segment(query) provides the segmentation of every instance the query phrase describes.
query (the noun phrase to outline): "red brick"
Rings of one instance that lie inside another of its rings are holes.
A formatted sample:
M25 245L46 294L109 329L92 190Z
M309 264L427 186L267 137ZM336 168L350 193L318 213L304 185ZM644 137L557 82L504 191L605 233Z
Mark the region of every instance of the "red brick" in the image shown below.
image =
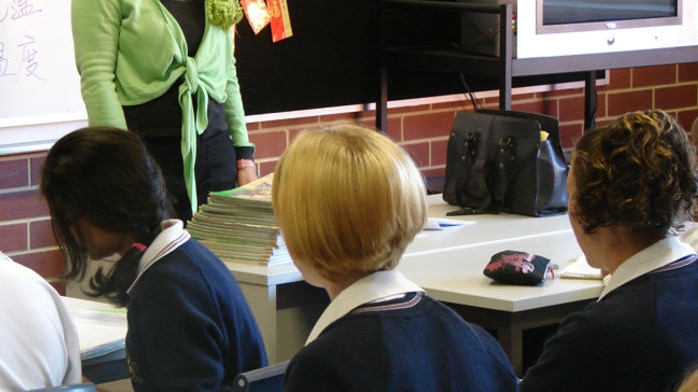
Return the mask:
M322 115L318 117L318 121L321 123L346 122L353 122L361 119L361 112L348 112L346 113L342 113L330 114ZM373 127L373 125L370 126Z
M29 185L28 161L24 158L14 159L4 161L0 161L0 189L8 189L12 188L25 187Z
M423 142L419 143L405 144L401 146L408 152L418 167L429 166L429 143Z
M441 178L445 176L445 166L444 166L437 168L425 169L421 170L422 173L427 180Z
M575 124L566 124L560 126L560 135L561 141L563 148L568 149L573 148L578 140L582 135L584 130L583 123L579 123Z
M261 123L259 122L249 122L245 125L249 133L250 132L256 131L261 129Z
M28 249L27 228L27 223L18 223L16 224L12 224L0 225L0 251L4 252L23 251Z
M672 84L676 82L676 65L670 64L671 65L666 65L643 67L633 68L632 73L632 84L633 88L662 85Z
M435 111L452 110L454 113L460 111L472 111L472 106L469 100L460 100L456 101L442 102L436 103L431 105L431 109Z
M35 271L44 278L57 278L63 275L65 266L63 257L61 251L57 249L33 252L11 256L15 261Z
M687 131L690 131L692 125L695 120L698 119L698 107L690 110L679 111L677 116L677 120L682 127Z
M512 110L526 112L543 114L547 114L547 106L543 101L537 100L538 101L516 102L512 102Z
M289 135L288 140L289 138L289 144L293 142L293 141L299 133L308 128L296 128L292 129L289 129Z
M425 113L429 112L430 110L428 105L418 105L414 106L402 106L389 109L389 115L409 115L422 112Z
M58 246L53 233L50 219L41 220L33 221L29 223L29 231L30 235L29 239L30 243L30 248L32 249Z
M387 129L385 130L386 134L390 138L395 141L402 141L402 117L389 116L387 123Z
M630 88L631 84L631 68L624 68L620 69L615 69L610 71L609 80L609 86L598 86L599 91L622 89Z
M263 176L273 172L275 168L277 161L275 160L276 161L258 163L258 175Z
M431 141L431 166L440 165L445 165L446 161L446 156L448 140L447 138L442 140L437 140Z
M520 93L522 94L518 94L512 95L512 103L514 104L520 101L527 101L536 98L536 93Z
M31 167L30 171L31 177L30 181L31 185L39 185L41 180L41 173L45 160L45 156L40 157L35 157L30 159L30 167Z
M11 256L15 261L32 269L42 276L47 279L60 295L66 295L66 283L59 278L64 272L64 261L60 251L58 250L53 250L51 251L47 251Z
M698 103L698 85L692 84L661 88L657 88L655 91L654 107L660 109L666 109L695 107Z
M559 101L559 118L560 122L573 121L584 121L584 108L585 104L583 95L579 97L561 98Z
M678 65L678 71L679 75L678 78L679 82L698 81L698 61L693 63L686 63Z
M62 282L50 282L51 286L57 291L59 295L65 296L67 292L66 283L61 281Z
M0 194L0 221L31 218L49 215L48 208L38 189L23 191L4 194Z
M578 88L559 89L543 91L537 94L538 97L544 99L551 99L563 97L577 96L584 97L584 90L583 86Z
M454 116L452 112L440 112L438 113L428 113L411 116L406 116L404 120L404 127L403 136L405 141L428 138L439 136L448 135L451 129L454 120Z
M255 154L255 158L260 159L276 157L282 154L287 147L287 132L283 131L277 131L275 132L262 132L250 134L250 140L256 145Z
M596 116L599 117L603 117L607 116L606 103L607 99L607 95L605 94L598 94L597 97L597 101Z
M652 92L649 88L643 90L636 90L625 92L610 94L607 95L608 103L608 116L618 116L630 111L643 110L652 109Z
M376 123L375 112L371 112L370 115L362 115L357 118L357 124L364 127L375 130L379 131L379 124Z
M317 124L319 121L317 116L313 116L309 117L273 120L261 122L261 129L285 128L302 126L300 127L309 127Z

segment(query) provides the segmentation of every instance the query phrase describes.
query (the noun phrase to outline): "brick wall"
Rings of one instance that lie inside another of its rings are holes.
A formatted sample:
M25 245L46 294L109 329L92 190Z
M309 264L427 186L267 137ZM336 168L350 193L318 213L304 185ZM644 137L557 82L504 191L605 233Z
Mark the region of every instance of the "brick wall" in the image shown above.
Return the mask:
M17 261L34 269L44 276L57 276L62 271L63 261L52 236L47 208L39 194L38 187L39 175L45 152L0 156L0 249ZM698 115L698 63L611 70L609 84L598 88L597 125L628 111L654 108L669 111L687 130ZM472 109L469 101L464 99L458 102L436 103L390 109L388 123L388 135L407 149L428 179L438 179L444 176L446 143L455 112ZM300 130L342 120L359 121L370 127L374 125L374 111L361 112L248 123L251 139L256 144L260 175L272 172L277 159ZM581 87L561 90L519 94L513 96L513 109L551 115L560 118L561 132L564 148L569 149L583 132L584 92ZM497 97L489 97L479 101L482 105L489 108L497 108ZM64 291L64 285L56 282L57 289Z

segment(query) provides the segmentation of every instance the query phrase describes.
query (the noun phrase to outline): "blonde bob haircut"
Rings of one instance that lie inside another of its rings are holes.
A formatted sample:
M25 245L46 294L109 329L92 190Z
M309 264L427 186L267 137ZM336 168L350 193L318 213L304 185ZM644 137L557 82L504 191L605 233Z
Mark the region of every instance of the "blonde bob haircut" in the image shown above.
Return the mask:
M363 127L347 124L337 124L328 128L302 131L281 157L275 170L272 188L273 208L290 254L295 262L311 267L329 282L348 275L363 276L376 271L392 269L396 267L406 247L423 227L427 218L425 185L421 174L407 153L381 133Z

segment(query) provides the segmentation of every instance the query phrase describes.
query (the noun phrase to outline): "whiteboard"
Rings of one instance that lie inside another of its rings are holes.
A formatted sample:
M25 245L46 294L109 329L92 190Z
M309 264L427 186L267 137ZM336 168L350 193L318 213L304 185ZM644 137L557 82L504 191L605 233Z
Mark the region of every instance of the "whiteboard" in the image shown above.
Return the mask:
M81 123L87 118L84 104L81 98L79 77L75 64L70 19L70 0L0 0L0 145L15 142L22 142L21 137L16 140L7 140L8 128L17 128L24 129L31 125L61 123L77 121Z

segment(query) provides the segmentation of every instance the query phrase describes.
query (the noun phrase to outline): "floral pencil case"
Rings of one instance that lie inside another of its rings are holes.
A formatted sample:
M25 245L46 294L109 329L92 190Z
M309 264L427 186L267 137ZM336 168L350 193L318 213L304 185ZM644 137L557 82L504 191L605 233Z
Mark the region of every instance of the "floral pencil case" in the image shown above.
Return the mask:
M484 275L500 283L516 285L536 285L541 283L545 280L547 272L554 273L549 259L539 255L525 252L510 250L504 250L493 255L483 271Z

